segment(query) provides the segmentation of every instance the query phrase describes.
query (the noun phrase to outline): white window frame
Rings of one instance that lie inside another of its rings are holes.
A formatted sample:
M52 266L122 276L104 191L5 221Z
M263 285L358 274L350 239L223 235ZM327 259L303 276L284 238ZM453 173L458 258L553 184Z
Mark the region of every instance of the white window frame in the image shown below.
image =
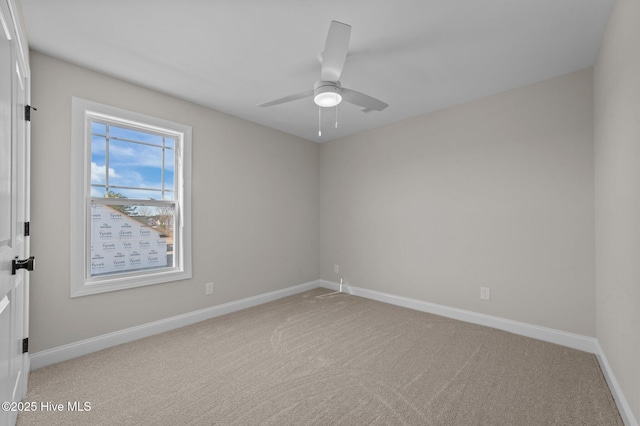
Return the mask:
M78 98L72 96L71 195L70 229L71 245L71 278L71 298L187 279L192 278L191 251L191 138L192 130L190 126ZM175 191L177 211L176 216L174 246L179 245L174 268L138 271L94 277L90 277L88 264L91 254L89 236L91 221L91 132L90 117L100 117L140 127L174 134L176 139L175 157L177 163L175 177L176 186Z

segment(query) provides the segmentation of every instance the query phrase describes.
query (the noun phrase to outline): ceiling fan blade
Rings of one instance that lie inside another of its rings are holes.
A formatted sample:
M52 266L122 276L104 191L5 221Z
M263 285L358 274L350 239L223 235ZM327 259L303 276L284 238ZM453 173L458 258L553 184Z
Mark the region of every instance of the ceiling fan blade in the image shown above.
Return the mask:
M372 110L381 111L388 107L389 105L377 99L365 94L346 88L342 88L341 92L343 100L350 103L358 106L363 107L363 112L368 112Z
M321 80L335 82L339 80L347 55L351 30L351 26L337 21L331 21L322 57Z
M310 90L302 92L296 94L285 97L264 103L257 105L260 107L268 107L296 100L308 97L312 97L314 94L314 90Z

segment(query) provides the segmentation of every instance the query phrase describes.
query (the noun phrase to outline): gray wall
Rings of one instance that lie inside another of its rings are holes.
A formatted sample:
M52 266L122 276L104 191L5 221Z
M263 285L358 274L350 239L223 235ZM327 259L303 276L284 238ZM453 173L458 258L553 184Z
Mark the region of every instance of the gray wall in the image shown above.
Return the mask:
M37 52L31 52L32 84L32 104L38 108L32 120L32 163L31 248L38 261L37 269L31 276L30 339L34 352L215 305L316 280L319 276L319 204L318 189L319 147L316 143L304 140L66 63ZM193 234L193 279L103 294L70 299L69 268L70 150L71 96L79 97L193 126L192 224ZM215 282L214 296L204 296L204 283Z
M636 0L617 0L609 20L594 70L595 104L595 177L596 199L596 242L597 336L636 419L640 419L640 56L638 48L640 37L640 3Z
M592 69L588 69L324 144L321 148L321 278L335 281L342 277L355 286L595 337L594 231ZM492 288L492 300L488 302L479 299L481 285ZM334 274L334 264L339 264L341 274Z

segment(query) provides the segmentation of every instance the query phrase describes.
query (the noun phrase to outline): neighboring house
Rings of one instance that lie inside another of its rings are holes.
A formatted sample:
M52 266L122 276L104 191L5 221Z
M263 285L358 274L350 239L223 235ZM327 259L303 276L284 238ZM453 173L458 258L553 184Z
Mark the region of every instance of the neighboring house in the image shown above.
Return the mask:
M121 272L166 266L171 266L172 261L167 255L168 236L141 221L107 205L92 204L92 213L91 276L109 273Z

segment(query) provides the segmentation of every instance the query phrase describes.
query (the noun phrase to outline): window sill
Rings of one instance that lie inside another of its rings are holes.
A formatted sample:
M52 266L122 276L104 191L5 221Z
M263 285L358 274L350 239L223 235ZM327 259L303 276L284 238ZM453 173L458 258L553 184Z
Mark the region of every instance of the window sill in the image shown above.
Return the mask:
M192 278L191 271L165 271L154 273L146 273L142 275L126 277L115 277L111 279L106 279L97 281L81 283L80 285L73 286L71 290L71 298L129 289L134 288L158 284L184 280Z

